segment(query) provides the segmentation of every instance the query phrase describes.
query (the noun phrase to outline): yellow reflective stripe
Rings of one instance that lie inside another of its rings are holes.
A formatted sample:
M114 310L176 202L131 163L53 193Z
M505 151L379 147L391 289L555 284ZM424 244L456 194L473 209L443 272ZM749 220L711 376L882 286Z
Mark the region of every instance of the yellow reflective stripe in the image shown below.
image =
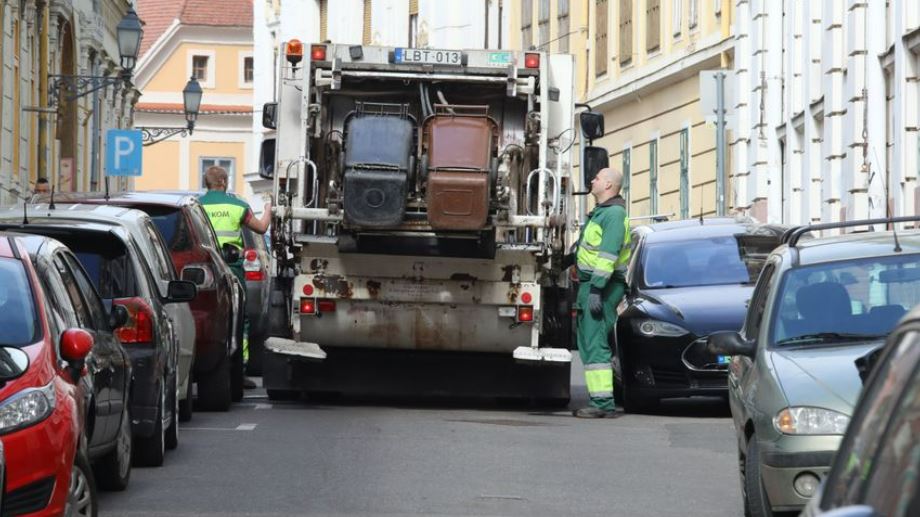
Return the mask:
M587 389L590 396L600 398L613 396L613 379L612 370L609 364L604 364L601 368L593 369L586 367L585 374Z

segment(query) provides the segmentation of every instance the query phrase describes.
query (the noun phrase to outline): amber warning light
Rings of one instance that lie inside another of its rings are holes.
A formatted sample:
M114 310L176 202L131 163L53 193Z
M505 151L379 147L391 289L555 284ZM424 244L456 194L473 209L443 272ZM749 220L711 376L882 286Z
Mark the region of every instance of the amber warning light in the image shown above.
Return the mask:
M292 39L286 43L285 54L288 61L291 65L295 66L301 62L303 58L303 46L302 42L296 39Z

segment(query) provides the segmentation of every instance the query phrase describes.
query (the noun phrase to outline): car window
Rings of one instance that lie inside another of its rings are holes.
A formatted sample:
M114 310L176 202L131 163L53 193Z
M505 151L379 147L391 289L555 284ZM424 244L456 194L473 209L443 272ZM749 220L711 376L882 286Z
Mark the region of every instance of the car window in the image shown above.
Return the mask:
M920 303L920 257L916 254L899 254L890 256L818 264L796 268L785 275L777 299L777 314L771 330L771 342L779 346L820 343L822 338L816 335L832 333L885 337L910 308Z
M877 366L878 370L865 388L842 443L837 453L837 457L826 481L821 507L827 509L861 502L866 489L865 483L872 469L884 433L893 414L898 411L899 403L898 398L907 382L913 377L912 398L917 398L917 365L920 358L920 332L910 331L895 339L888 345L894 347L887 352ZM918 421L914 415L914 426ZM914 429L914 436L920 430Z
M161 207L145 207L145 211L150 215L160 234L161 234L169 249L173 252L187 251L192 249L193 245L190 228L181 209Z
M662 288L734 284L753 284L758 277L768 255L779 244L779 238L756 235L739 234L721 237L676 241L648 243L645 247L642 259L645 288Z
M94 322L94 327L98 330L110 330L107 313L101 300L95 288L89 280L84 270L77 260L72 254L64 252L61 255L66 262L72 274L78 285L80 294L92 317Z
M79 290L76 280L71 273L66 264L61 254L56 254L53 258L54 265L64 284L65 292L69 299L73 307L78 326L85 329L94 330L96 328L89 308L81 296Z
M191 217L192 224L196 232L200 237L202 245L210 247L215 250L218 249L216 236L210 223L201 206L197 204L190 207L189 213Z
M167 254L165 244L152 222L148 221L142 226L153 254L153 269L156 276L160 279L167 282L176 279L175 270L171 260Z
M40 257L36 262L36 267L41 284L47 301L52 308L54 317L58 323L60 332L67 328L77 327L77 319L73 308L66 295L61 279L53 265L48 261ZM54 343L58 342L59 335L57 335Z
M61 240L75 253L81 264L103 299L124 298L138 296L138 279L124 241L110 234L82 234Z
M23 264L17 259L0 258L0 330L0 345L23 346L34 343L39 339L41 335L38 317L31 287Z
M775 275L776 265L771 262L764 267L757 282L756 286L748 305L748 309L744 325L744 334L747 339L757 339L762 323L763 316L771 287Z

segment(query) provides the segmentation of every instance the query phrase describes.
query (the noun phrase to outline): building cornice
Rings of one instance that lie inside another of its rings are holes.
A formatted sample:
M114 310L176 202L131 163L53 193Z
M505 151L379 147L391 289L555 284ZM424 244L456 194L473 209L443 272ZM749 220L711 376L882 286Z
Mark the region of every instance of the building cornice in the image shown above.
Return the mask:
M721 54L733 50L735 43L733 36L722 39L718 39L706 46L688 54L679 54L675 56L668 62L643 75L633 78L621 77L616 86L603 92L593 93L585 101L595 109L601 108L606 109L612 108L630 100L636 96L646 96L651 93L675 82L696 75L701 71L707 69L712 66L719 67Z

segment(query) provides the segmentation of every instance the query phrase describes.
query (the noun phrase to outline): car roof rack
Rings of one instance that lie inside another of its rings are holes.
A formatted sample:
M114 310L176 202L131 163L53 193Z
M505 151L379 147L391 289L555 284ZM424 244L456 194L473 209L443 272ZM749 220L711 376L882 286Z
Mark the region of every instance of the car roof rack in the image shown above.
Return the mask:
M795 248L798 242L803 235L814 231L852 227L876 225L884 225L903 222L916 222L920 221L920 215L904 216L887 218L856 220L798 226L791 228L785 232L782 238L782 244L786 244L791 248Z

